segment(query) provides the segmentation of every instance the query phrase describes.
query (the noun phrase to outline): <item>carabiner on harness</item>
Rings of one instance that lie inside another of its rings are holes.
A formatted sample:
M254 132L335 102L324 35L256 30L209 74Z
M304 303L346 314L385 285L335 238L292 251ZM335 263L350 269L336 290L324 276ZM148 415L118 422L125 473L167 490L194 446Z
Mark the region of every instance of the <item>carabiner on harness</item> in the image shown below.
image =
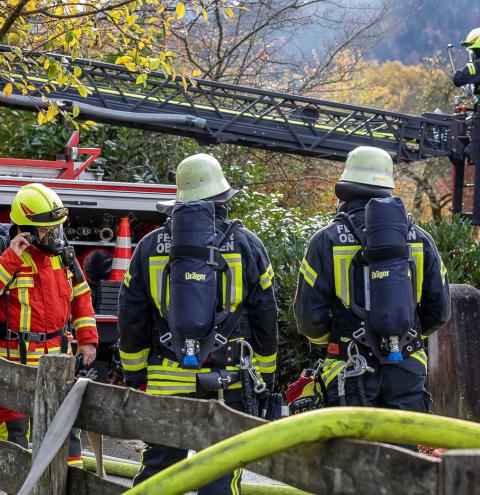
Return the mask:
M365 357L360 354L356 342L352 340L349 344L347 350L347 361L343 369L338 373L338 393L341 406L345 405L345 381L349 378L362 376L367 371L372 373L376 370L369 366Z
M261 378L258 373L253 363L253 356L254 354L252 346L244 340L239 340L240 348L240 370L247 370L254 384L253 390L255 394L259 394L263 393L266 389L266 385Z

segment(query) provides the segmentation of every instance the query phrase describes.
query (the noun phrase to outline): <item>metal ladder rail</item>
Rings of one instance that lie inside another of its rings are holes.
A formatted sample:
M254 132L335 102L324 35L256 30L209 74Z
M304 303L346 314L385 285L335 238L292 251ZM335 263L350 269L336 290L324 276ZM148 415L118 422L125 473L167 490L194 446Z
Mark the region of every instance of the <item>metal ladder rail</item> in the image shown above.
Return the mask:
M191 114L207 119L206 129L195 129L179 126L136 123L132 126L154 131L167 132L192 137L203 143L229 143L308 156L320 156L336 160L343 160L350 150L360 145L372 145L381 147L392 153L396 160L415 161L427 156L444 156L449 154L450 122L373 109L227 84L198 80L184 92L181 79L172 80L157 72L150 73L145 88L135 84L137 74L119 65L76 59L68 68L76 66L83 68L80 80L92 91L88 98L82 98L75 88L51 90L50 97L77 102L81 102L107 109L148 113ZM44 74L32 61L28 76L20 66L15 69L19 76L27 77L34 86L39 87L47 82ZM59 60L66 59L58 55L50 55ZM8 51L8 47L1 46L0 51ZM108 118L100 120L96 121L109 122Z

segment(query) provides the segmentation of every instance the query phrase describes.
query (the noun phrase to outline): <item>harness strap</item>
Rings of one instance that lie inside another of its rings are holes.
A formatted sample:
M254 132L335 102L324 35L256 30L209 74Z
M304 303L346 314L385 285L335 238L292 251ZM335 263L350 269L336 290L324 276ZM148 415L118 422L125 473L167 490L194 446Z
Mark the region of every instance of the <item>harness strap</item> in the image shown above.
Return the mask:
M68 323L61 329L51 333L41 332L18 332L12 330L8 331L5 323L0 326L0 340L6 340L8 345L10 340L18 340L18 345L20 357L20 362L23 364L27 364L27 349L26 342L31 342L42 343L57 337L61 336L61 343L60 348L62 353L67 353L68 349L68 338L64 331L68 328ZM16 336L15 339L9 338L9 334Z
M366 248L364 249L363 258L368 263L379 261L384 261L397 258L408 259L410 258L410 250L408 246L386 246L388 247Z

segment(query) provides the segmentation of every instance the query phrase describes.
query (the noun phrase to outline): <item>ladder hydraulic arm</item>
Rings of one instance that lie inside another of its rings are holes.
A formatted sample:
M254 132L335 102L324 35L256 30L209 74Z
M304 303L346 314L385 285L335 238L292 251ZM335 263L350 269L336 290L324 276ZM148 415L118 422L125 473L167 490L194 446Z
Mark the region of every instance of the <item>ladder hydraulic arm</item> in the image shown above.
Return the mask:
M349 151L360 145L380 146L391 153L397 160L414 161L430 156L445 156L450 154L455 141L451 121L432 114L420 117L274 92L196 79L185 92L181 78L173 80L160 72L150 72L144 86L135 83L138 74L130 71L124 66L80 59L71 62L68 58L57 55L48 55L64 62L72 72L75 66L82 69L79 79L89 90L88 98L82 98L74 87L52 90L48 96L62 101L88 104L89 108L81 108L81 116L100 122L125 125L154 131L185 135L210 144L228 143L307 156L314 156L343 161ZM207 121L204 128L150 121L146 118L149 114L190 115ZM48 82L43 70L33 63L27 66L29 73L19 65L14 70L19 76L26 77L32 86L39 87ZM18 95L15 99L2 98L1 103L33 109L39 103ZM135 114L141 114L144 119L134 119ZM8 51L8 47L0 46L0 51ZM115 116L117 112L123 112L119 118ZM32 91L31 96L40 96Z

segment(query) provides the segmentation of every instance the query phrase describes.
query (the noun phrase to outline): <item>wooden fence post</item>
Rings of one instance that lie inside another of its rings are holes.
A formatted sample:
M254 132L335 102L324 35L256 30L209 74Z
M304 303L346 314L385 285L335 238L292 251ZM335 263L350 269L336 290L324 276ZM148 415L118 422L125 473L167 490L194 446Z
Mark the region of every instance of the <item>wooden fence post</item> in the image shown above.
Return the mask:
M448 451L445 453L442 459L440 479L440 495L473 495L479 493L480 481L480 449L459 449Z
M33 444L33 458L34 460L49 425L73 384L75 372L75 363L73 358L65 355L46 355L41 357L37 375L34 405L32 440ZM60 495L66 493L67 483L67 464L68 438L51 463L47 470L37 483L33 491L33 495Z

